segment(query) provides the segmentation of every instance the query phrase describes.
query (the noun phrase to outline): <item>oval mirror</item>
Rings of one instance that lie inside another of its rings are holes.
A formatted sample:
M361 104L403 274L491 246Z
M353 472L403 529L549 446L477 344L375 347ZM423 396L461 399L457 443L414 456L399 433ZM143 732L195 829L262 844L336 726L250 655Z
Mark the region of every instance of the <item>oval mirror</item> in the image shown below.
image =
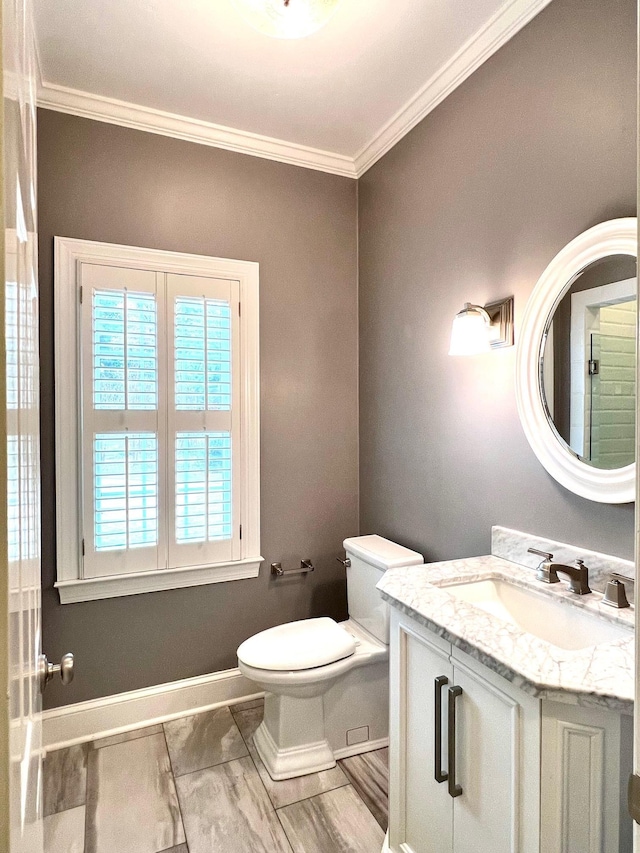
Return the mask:
M527 304L518 343L516 381L518 407L524 431L539 460L554 478L576 494L597 501L617 504L635 500L636 325L637 309L637 218L625 218L602 223L579 235L554 258L540 278Z

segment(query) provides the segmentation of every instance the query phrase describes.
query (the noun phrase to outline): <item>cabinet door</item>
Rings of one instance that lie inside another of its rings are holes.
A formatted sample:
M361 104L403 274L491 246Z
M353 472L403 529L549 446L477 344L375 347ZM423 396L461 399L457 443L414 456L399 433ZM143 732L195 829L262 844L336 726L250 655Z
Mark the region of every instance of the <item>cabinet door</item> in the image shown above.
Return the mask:
M604 709L582 707L548 701L542 701L542 760L541 764L542 792L541 848L547 853L631 853L633 846L632 836L633 824L626 807L626 787L631 768L633 751L632 718Z
M455 853L518 853L537 848L536 807L530 815L525 814L528 797L537 802L536 771L532 790L527 790L526 781L528 768L534 766L535 756L528 755L523 738L528 712L533 722L533 730L526 728L537 741L538 733L536 702L531 697L522 695L505 682L500 684L493 673L476 671L477 664L470 668L454 659L454 683L463 689L456 701L456 764L455 771L456 781L462 788L462 794L453 800L453 845Z
M452 829L453 801L448 793L446 781L438 783L435 778L436 743L435 679L444 676L448 681L442 685L442 729L440 737L443 772L447 770L447 722L446 713L447 687L451 684L452 668L449 657L450 646L434 636L432 642L427 641L402 618L394 617L393 624L391 675L390 790L390 850L406 853L452 853Z

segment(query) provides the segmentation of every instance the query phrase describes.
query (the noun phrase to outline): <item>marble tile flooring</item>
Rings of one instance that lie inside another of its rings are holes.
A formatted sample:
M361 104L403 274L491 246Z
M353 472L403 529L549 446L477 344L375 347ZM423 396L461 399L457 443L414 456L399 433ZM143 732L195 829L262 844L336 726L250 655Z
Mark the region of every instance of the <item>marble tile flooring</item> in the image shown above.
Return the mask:
M388 760L386 748L344 759L332 770L275 783L269 776L254 747L253 735L263 716L262 699L191 716L53 752L46 756L44 768L45 853L334 853L380 853L387 822Z

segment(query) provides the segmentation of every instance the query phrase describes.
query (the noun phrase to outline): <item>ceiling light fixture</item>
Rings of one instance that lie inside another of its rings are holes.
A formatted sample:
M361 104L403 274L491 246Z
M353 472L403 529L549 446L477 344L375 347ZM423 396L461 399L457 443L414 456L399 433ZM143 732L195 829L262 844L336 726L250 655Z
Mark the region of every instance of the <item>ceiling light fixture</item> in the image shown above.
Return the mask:
M258 31L272 37L284 39L293 39L305 37L319 30L329 19L341 0L233 0L234 4L248 23Z
M463 310L456 315L453 322L449 355L472 355L487 352L491 349L513 345L514 340L513 321L513 296L503 300L489 304L483 307L469 303L465 303Z

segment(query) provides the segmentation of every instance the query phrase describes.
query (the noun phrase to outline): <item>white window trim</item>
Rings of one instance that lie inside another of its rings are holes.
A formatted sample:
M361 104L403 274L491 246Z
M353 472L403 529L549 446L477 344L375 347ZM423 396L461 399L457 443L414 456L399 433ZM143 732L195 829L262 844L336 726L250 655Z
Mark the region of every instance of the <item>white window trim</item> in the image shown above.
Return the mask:
M57 237L54 241L55 379L56 452L57 586L62 604L257 577L263 558L260 554L260 476L259 319L259 265L256 263ZM81 512L79 456L80 419L78 386L79 378L79 287L76 270L80 263L135 267L163 272L234 279L240 283L240 354L243 371L240 396L241 420L242 553L239 560L205 566L187 567L88 579L82 578Z

